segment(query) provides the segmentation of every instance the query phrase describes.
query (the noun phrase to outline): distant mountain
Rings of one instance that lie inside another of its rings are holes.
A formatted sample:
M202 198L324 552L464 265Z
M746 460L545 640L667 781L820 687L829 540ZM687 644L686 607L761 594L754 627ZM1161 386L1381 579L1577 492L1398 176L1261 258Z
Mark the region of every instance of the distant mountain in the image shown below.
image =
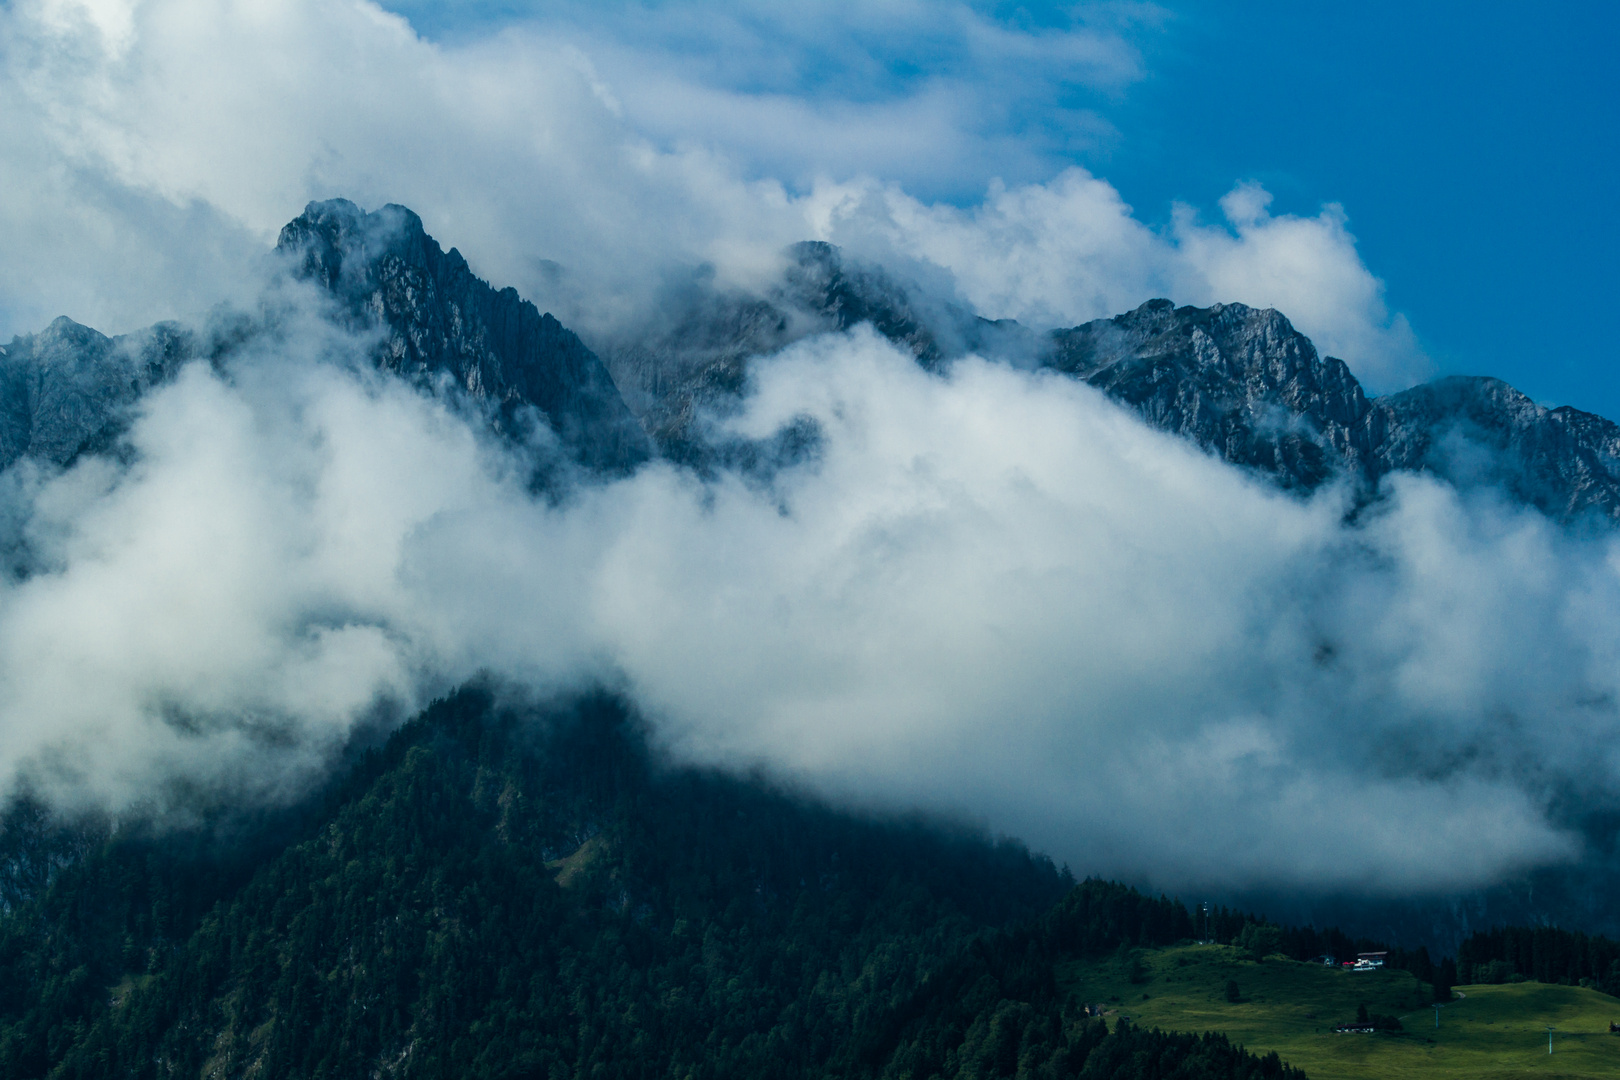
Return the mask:
M111 338L62 316L39 333L16 338L0 351L0 471L26 456L58 466L67 465L81 454L108 450L122 427L129 406L147 389L167 378L183 360L207 350L192 332L172 323L161 324L141 333Z
M1285 487L1310 491L1343 471L1363 471L1367 456L1363 426L1372 409L1357 380L1341 360L1320 357L1312 344L1275 311L1258 311L1238 304L1175 308L1168 300L1152 300L1130 313L1054 332L1043 363L1101 389L1156 427L1191 440L1231 462L1269 474Z
M1174 1035L1088 1017L1056 983L1054 962L1190 937L1193 923L1182 906L1095 881L1080 885L1020 847L917 822L860 818L777 792L758 781L663 766L650 752L634 716L612 697L592 696L525 713L496 709L491 693L471 688L435 705L300 808L262 818L222 815L177 833L52 822L25 800L0 817L0 972L0 1075L18 1078L486 1078L575 1077L902 1080L909 1077L1152 1080L1283 1080L1300 1075L1214 1035ZM1215 928L1230 938L1247 922L1223 911Z
M347 322L359 329L378 324L386 332L375 356L379 366L428 385L441 378L497 409L497 427L512 432L526 407L537 408L561 440L587 468L611 474L628 472L650 455L649 441L621 398L607 369L576 335L509 288L498 291L473 274L457 249L444 252L413 211L391 204L369 215L345 199L314 203L281 230L277 247L299 276L317 282L338 300Z
M979 321L956 308L925 305L880 269L847 261L839 248L823 242L801 242L787 249L783 274L762 294L714 289L702 276L670 285L647 319L597 341L597 348L661 454L674 460L702 467L714 462L717 448L702 423L705 412L725 412L745 389L748 363L809 335L848 330L865 322L931 369L964 350L963 328Z
M1265 473L1287 488L1310 491L1340 475L1350 476L1370 498L1381 478L1398 471L1430 472L1460 488L1495 487L1559 520L1620 519L1620 425L1573 408L1543 408L1498 379L1454 376L1379 398L1368 399L1344 362L1324 356L1279 313L1235 304L1179 308L1161 298L1121 316L1055 332L1043 363L1097 386L1159 428L1187 438L1237 464Z
M1545 409L1498 379L1453 376L1379 398L1369 398L1344 361L1325 356L1278 311L1227 303L1196 309L1157 298L1128 313L1042 334L1009 320L990 321L906 287L880 268L863 265L829 243L805 242L789 248L781 278L758 294L717 290L698 278L670 290L651 319L596 345L661 454L690 463L708 462L712 449L700 418L736 407L751 362L809 335L867 324L933 371L968 353L1063 372L1098 388L1160 430L1184 437L1235 465L1263 474L1285 489L1308 493L1341 477L1350 480L1362 504L1377 498L1379 481L1398 471L1428 472L1462 489L1492 487L1563 522L1620 520L1620 425L1570 407Z
M1620 521L1620 426L1602 417L1566 406L1548 410L1501 380L1487 377L1448 377L1375 400L1368 424L1370 457L1367 474L1377 477L1401 470L1430 471L1461 487L1492 486L1561 520L1571 521L1587 516Z
M1222 1040L1102 1027L1059 990L1056 963L1189 936L1182 905L1091 882L1061 896L1073 880L1017 846L918 822L864 819L746 780L660 762L626 702L599 694L514 713L477 687L440 702L310 798L286 811L199 811L196 827L157 833L138 822L63 821L23 797L0 816L0 1076L309 1076L949 1076L1280 1077L1283 1067ZM756 293L716 288L699 274L673 287L644 323L590 345L509 289L495 290L401 206L368 213L340 199L311 205L281 231L276 256L286 274L317 287L332 319L373 339L376 366L427 390L477 403L495 430L521 443L539 417L586 479L622 476L655 456L695 469L766 469L805 457L819 435L802 425L760 444L716 439L705 418L740 406L753 362L809 335L869 325L932 372L970 353L1080 379L1165 431L1298 494L1344 480L1366 506L1395 472L1423 471L1464 489L1495 489L1564 523L1605 526L1620 518L1620 427L1590 413L1541 407L1497 379L1451 378L1370 399L1343 361L1324 356L1279 313L1230 303L1195 309L1153 299L1130 313L1049 332L980 318L822 242L789 248L778 280ZM27 459L64 467L88 454L116 453L135 404L190 361L225 365L246 342L276 333L275 316L222 312L200 328L168 323L113 339L65 318L0 350L0 471ZM1614 873L1583 868L1482 897L1340 913L1389 927L1395 940L1446 942L1505 917L1541 922L1562 911L1607 930ZM1321 935L1299 930L1289 947L1302 956L1322 950ZM1222 940L1239 937L1252 920L1226 912Z
M335 300L338 319L352 330L381 333L373 360L383 368L430 389L448 388L488 407L497 430L520 437L528 409L536 410L570 456L596 475L622 475L650 457L651 444L600 360L570 331L507 288L498 292L473 274L457 250L444 252L411 210L391 205L368 215L346 199L311 204L281 231L276 252L292 276L314 282ZM17 337L0 351L0 470L27 456L61 467L83 453L111 449L123 432L132 403L191 359L220 363L250 339L275 328L241 312L219 312L201 329L166 323L113 339L63 316L38 334Z
M817 432L796 429L769 443L718 442L703 418L739 407L750 363L807 336L868 324L933 371L968 353L1065 373L1100 389L1150 423L1291 490L1308 493L1341 477L1350 480L1361 504L1377 499L1381 479L1401 471L1427 472L1463 489L1494 488L1563 522L1620 522L1620 425L1569 407L1545 409L1498 379L1453 376L1379 398L1368 398L1344 361L1322 355L1281 313L1234 304L1182 308L1160 298L1112 318L1039 334L1008 319L992 322L912 288L824 242L805 242L789 248L780 278L759 293L717 289L700 275L671 287L645 321L596 341L597 351L509 288L497 290L476 276L456 249L445 252L410 210L392 204L370 214L342 199L312 203L281 231L276 250L290 274L319 285L334 301L337 320L355 330L380 332L374 362L425 387L462 393L488 407L495 428L519 438L530 409L543 418L568 454L595 476L623 475L656 454L698 468L767 468L797 459ZM169 323L114 340L64 318L37 334L15 338L0 357L0 469L27 455L57 465L115 446L131 404L191 358L221 360L255 331L251 319L236 313L200 330Z

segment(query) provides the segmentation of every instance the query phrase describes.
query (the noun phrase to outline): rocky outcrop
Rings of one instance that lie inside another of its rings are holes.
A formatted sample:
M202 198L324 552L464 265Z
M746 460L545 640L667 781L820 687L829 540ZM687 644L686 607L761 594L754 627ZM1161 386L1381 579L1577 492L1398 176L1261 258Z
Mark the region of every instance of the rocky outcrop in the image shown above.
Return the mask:
M378 326L384 333L376 358L380 366L429 385L442 378L491 406L497 427L514 434L527 408L538 409L563 443L587 468L606 473L625 473L651 455L644 431L625 404L605 366L577 336L508 287L498 291L475 275L457 249L444 252L412 211L393 204L368 214L346 199L312 203L280 232L277 248L298 275L319 283L337 300L348 321L358 326Z
M701 417L739 405L750 361L808 335L868 324L932 370L968 352L1054 369L1096 387L1152 424L1302 494L1347 477L1362 505L1378 498L1382 478L1405 470L1432 473L1463 489L1490 487L1563 521L1620 521L1620 426L1572 408L1543 408L1498 379L1453 377L1370 400L1344 362L1323 355L1279 313L1232 303L1197 309L1156 299L1122 315L1040 335L1009 320L987 322L950 304L929 302L881 270L850 259L830 243L806 242L788 249L781 277L758 294L716 289L700 275L672 288L647 323L601 346L606 364L580 338L509 289L497 290L476 276L457 250L443 251L413 212L395 205L368 214L346 200L312 203L282 230L277 247L292 275L313 282L333 299L337 320L376 337L378 365L435 390L450 386L484 404L496 428L521 438L527 417L542 414L567 453L595 475L622 475L655 452L703 470L730 466L763 475L817 451L819 434L807 421L763 443L716 439ZM218 360L265 326L227 314L201 332L167 324L115 339L64 318L0 350L0 469L26 456L57 465L114 447L136 399L192 357Z
M1320 357L1313 345L1278 312L1222 303L1206 309L1173 306L1169 300L1152 300L1130 313L1054 332L1044 364L1099 388L1158 428L1188 438L1233 463L1263 471L1288 488L1312 490L1343 470L1359 471L1366 460L1365 422L1371 407L1357 380L1341 360Z
M1430 471L1461 487L1491 486L1562 521L1591 517L1620 521L1620 427L1604 418L1566 406L1552 409L1539 405L1503 381L1487 377L1448 377L1375 400L1368 422L1369 472L1377 477L1399 470Z
M1263 474L1284 488L1306 494L1340 478L1349 479L1359 505L1377 500L1382 478L1400 471L1430 472L1463 489L1492 486L1565 522L1591 517L1620 522L1620 426L1571 408L1544 409L1498 379L1450 378L1371 400L1343 360L1325 356L1279 312L1236 304L1181 308L1162 298L1120 315L1041 335L1010 320L985 321L948 304L927 304L881 270L850 261L833 245L816 242L792 246L781 278L761 295L717 292L695 283L660 305L663 321L603 350L661 453L700 466L727 458L697 426L703 412L723 412L739 403L750 361L812 333L845 330L864 322L930 369L941 369L966 352L1054 369L1093 385L1158 428L1190 440L1234 464Z
M345 199L312 204L282 230L277 249L294 275L317 283L336 301L338 318L354 329L380 333L375 360L381 366L436 390L447 383L487 405L496 428L518 436L531 407L543 415L568 453L591 471L613 475L630 470L650 456L650 443L599 359L571 332L508 289L497 291L473 274L458 251L443 252L411 211L392 205L369 215ZM239 314L217 313L200 332L170 322L115 339L62 317L38 334L16 338L0 352L0 470L25 456L60 466L85 453L115 447L137 398L193 358L218 361L244 341L274 328Z
M750 362L813 334L846 331L865 323L931 371L968 352L1027 362L1038 352L1037 335L1010 320L992 321L979 318L952 304L931 302L878 267L853 259L834 244L808 240L788 247L778 279L756 293L715 288L703 272L669 283L644 322L594 342L619 387L662 455L704 470L722 462L755 459L763 448L716 447L713 433L702 428L705 415L722 415L740 404Z
M1158 428L1186 437L1229 461L1262 472L1286 488L1309 491L1343 474L1357 484L1361 500L1375 499L1380 479L1398 471L1428 472L1464 490L1491 486L1564 522L1587 518L1620 521L1620 427L1598 416L1570 408L1545 409L1499 379L1452 376L1371 400L1342 361L1322 356L1280 313L1233 304L1177 308L1167 300L1154 300L1127 314L1054 332L1046 364L1098 387Z
M740 292L715 290L699 279L670 286L646 323L596 344L623 395L661 455L684 464L701 465L711 460L711 434L702 428L705 412L722 412L739 401L745 387L749 360L775 351L813 331L797 313L764 298Z
M168 377L198 347L193 335L175 323L163 323L136 334L111 338L62 316L38 334L17 337L0 351L0 469L8 468L23 456L64 467L82 454L103 451L113 445L128 419L130 407L145 390Z
M819 319L830 330L846 330L865 323L916 358L924 368L935 369L950 356L961 352L960 328L952 324L969 320L958 310L944 307L928 312L911 293L880 269L847 260L840 249L829 243L819 241L795 243L788 251L788 264L779 298Z

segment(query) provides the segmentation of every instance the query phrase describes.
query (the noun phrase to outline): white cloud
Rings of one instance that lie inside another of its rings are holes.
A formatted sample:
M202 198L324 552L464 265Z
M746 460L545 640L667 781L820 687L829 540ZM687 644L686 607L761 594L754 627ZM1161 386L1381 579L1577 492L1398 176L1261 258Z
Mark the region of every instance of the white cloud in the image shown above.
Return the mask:
M1173 232L1183 269L1179 286L1199 303L1230 299L1281 310L1313 338L1320 351L1346 360L1372 393L1401 389L1432 374L1432 367L1404 317L1387 310L1383 285L1360 261L1344 210L1336 204L1324 207L1315 218L1269 214L1270 194L1253 182L1238 185L1220 201L1227 227L1200 225L1191 207L1177 207Z
M1001 100L971 80L930 84L912 95L794 97L813 76L801 73L774 84L748 65L772 58L777 28L813 63L880 82L886 29L928 21L917 4L878 5L850 13L863 43L830 57L821 23L749 8L710 25L692 14L661 7L648 28L633 33L631 16L590 23L596 36L530 25L446 46L420 40L405 21L360 0L254 5L174 0L20 3L2 15L0 96L10 106L0 172L20 181L0 195L0 306L18 333L62 312L112 331L241 296L249 287L227 268L251 237L263 243L309 199L345 195L369 206L397 200L421 213L431 233L461 248L482 275L517 288L586 332L641 310L671 265L712 262L725 280L749 282L773 267L782 246L814 234L928 273L987 314L1055 326L1115 314L1159 294L1190 304L1232 300L1279 308L1382 389L1410 381L1427 367L1402 318L1391 316L1336 207L1310 219L1266 214L1264 192L1242 185L1223 201L1229 227L1199 225L1186 209L1166 234L1145 227L1107 182L1072 168L1044 183L994 184L976 207L922 202L883 172L901 158L937 166L1009 153L1034 144L1001 121L970 135L952 118L973 102ZM1113 87L1135 78L1135 56L1113 31L1016 32L954 7L938 23L962 72L1011 71L1028 62L1077 66L1080 80ZM805 157L791 171L821 177L804 196L744 172L803 139ZM678 137L624 105L626 87L649 109L686 117ZM729 74L699 79L689 68L715 42ZM687 41L679 62L648 52L657 40Z
M1302 504L1139 422L1081 383L969 360L941 379L868 332L808 340L763 366L737 430L756 436L807 413L826 434L821 458L785 473L770 493L727 476L708 484L662 464L554 507L525 493L520 470L448 410L383 377L313 359L345 347L312 324L214 373L199 365L150 398L132 435L136 463L122 470L95 459L35 487L32 526L49 570L0 593L0 771L28 771L62 797L140 804L176 779L261 798L294 792L380 700L406 709L483 669L545 692L604 679L627 688L677 757L729 766L762 766L854 803L969 815L1085 869L1158 882L1392 890L1459 887L1579 853L1579 842L1548 814L1555 792L1603 802L1620 764L1589 753L1615 741L1620 621L1589 614L1620 609L1620 557L1612 542L1580 544L1532 513L1467 501L1426 479L1401 480L1385 513L1347 528L1337 492Z
M1547 808L1563 790L1608 800L1620 762L1589 748L1615 745L1620 558L1612 544L1571 541L1540 518L1415 479L1395 482L1387 512L1348 529L1332 491L1307 504L1280 495L1141 425L1083 386L969 361L941 380L865 334L808 341L764 367L740 427L757 435L804 411L827 433L822 463L788 473L772 497L726 477L709 486L660 464L557 509L530 500L502 456L445 409L385 380L313 360L354 345L304 323L221 375L196 368L146 402L128 470L92 461L58 477L11 476L49 571L0 590L0 766L77 772L96 798L129 804L175 776L269 797L294 788L378 701L411 705L484 667L543 689L621 678L680 754L720 763L764 763L846 798L975 814L1087 869L1189 880L1403 889L1471 884L1577 850ZM706 80L668 56L633 84L637 38L558 41L532 26L440 45L360 0L263 4L166 0L90 7L63 2L0 8L0 305L17 331L64 312L113 332L229 298L250 304L263 282L252 257L310 197L406 202L498 285L511 283L589 330L632 314L668 267L708 260L733 281L767 272L784 243L822 236L926 279L985 313L1053 326L1116 313L1153 296L1272 305L1382 386L1409 379L1424 363L1334 206L1311 218L1271 214L1258 187L1236 187L1217 226L1182 210L1167 230L1149 229L1106 181L1074 168L1038 182L995 183L975 206L925 201L880 170L897 144L910 156L969 154L994 142L962 120L970 78L914 95L795 97L807 77L750 84L748 51L776 24L734 25L736 71ZM1042 38L968 20L950 31L968 66L984 54L1007 69L1095 47L1098 85L1135 77L1103 36ZM826 173L805 191L772 180L760 162ZM815 136L796 159L784 124ZM677 120L685 102L722 117ZM865 138L837 157L839 131Z
M1153 8L1080 9L1057 25L1037 28L989 17L966 4L889 0L877 3L822 2L787 6L767 3L549 5L533 25L540 33L561 35L590 53L613 86L632 124L664 146L699 145L724 153L747 175L775 177L803 188L822 176L880 175L935 198L971 195L991 173L1025 180L1050 174L1078 150L1112 143L1118 135L1094 110L1072 99L1102 99L1141 79L1143 71L1132 37L1163 17Z
M77 291L107 298L74 316L105 325L144 298L165 315L189 298L153 298L154 283L98 260L92 244L62 249L37 224L49 209L63 231L90 232L104 218L106 231L139 238L154 233L168 208L201 203L262 245L310 199L346 195L369 205L398 200L419 210L434 233L464 247L481 273L539 295L549 284L540 260L561 261L602 318L674 259L704 259L742 234L772 250L789 241L771 186L744 186L700 153L656 154L621 123L585 58L572 48L517 33L446 50L419 40L404 21L360 0L259 5L176 0L123 5L135 31L115 47L93 25L26 3L4 13L3 86L24 136L4 148L6 170L25 176L56 170L45 205L0 195L0 221L36 224L7 234L8 263L46 263L46 276L93 282ZM2 305L20 314L42 308L32 274L14 270ZM132 194L119 205L53 190L102 178Z
M1361 263L1341 209L1329 205L1316 218L1268 215L1270 196L1255 184L1240 184L1222 200L1227 226L1201 225L1190 207L1178 207L1172 228L1164 235L1142 224L1111 184L1073 167L1047 183L1010 188L994 183L981 204L967 209L920 202L896 185L869 180L821 184L802 205L819 237L839 242L878 261L945 268L958 291L981 314L1045 327L1069 325L1118 313L1158 295L1199 306L1232 301L1280 309L1328 355L1338 355L1376 392L1406 387L1430 373L1430 365L1404 319L1387 311L1381 282Z
M767 368L742 427L756 434L807 411L830 435L823 463L786 484L787 516L742 486L722 485L706 501L645 476L639 514L608 558L611 610L625 612L617 659L680 752L716 762L764 762L859 800L970 812L1090 871L1152 877L1164 884L1266 882L1311 888L1422 889L1477 883L1520 865L1570 856L1579 845L1548 822L1542 808L1550 775L1601 793L1613 774L1586 766L1581 748L1613 739L1614 708L1581 706L1614 682L1606 658L1614 639L1568 614L1589 595L1618 596L1606 549L1567 544L1542 518L1463 502L1432 481L1404 481L1385 517L1346 529L1336 492L1302 505L1139 423L1084 386L972 362L937 380L871 337L806 342ZM1527 728L1580 732L1534 749L1500 737L1505 714Z

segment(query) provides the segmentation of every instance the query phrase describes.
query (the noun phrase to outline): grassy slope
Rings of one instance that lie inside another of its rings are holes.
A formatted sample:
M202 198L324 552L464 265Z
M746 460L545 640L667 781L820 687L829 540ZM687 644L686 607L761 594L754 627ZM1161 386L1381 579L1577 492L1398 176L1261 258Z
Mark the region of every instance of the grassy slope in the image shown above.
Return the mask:
M1608 1034L1609 1021L1620 1021L1620 1001L1588 989L1528 983L1458 988L1467 996L1445 1007L1436 1031L1432 1006L1425 1004L1427 988L1405 972L1351 973L1274 958L1262 964L1241 958L1237 950L1222 946L1188 946L1143 952L1148 982L1132 985L1119 962L1060 964L1060 985L1083 1002L1104 1002L1144 1025L1184 1031L1218 1030L1257 1053L1273 1050L1316 1080L1370 1077L1405 1078L1620 1077L1620 1035ZM1340 1021L1353 1019L1361 1002L1372 1012L1399 1015L1407 1031L1397 1035L1337 1035L1330 1030ZM1224 997L1228 979L1238 982L1243 1000L1231 1005ZM1553 1055L1547 1055L1546 1025L1556 1026Z

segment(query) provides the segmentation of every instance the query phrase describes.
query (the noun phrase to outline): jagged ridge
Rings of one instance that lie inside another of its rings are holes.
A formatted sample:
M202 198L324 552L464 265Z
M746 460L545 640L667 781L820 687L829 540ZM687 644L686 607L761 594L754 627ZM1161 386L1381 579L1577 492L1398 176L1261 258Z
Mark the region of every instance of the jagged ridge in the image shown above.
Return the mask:
M606 364L579 337L508 288L497 290L476 276L456 248L445 252L409 209L391 204L371 214L342 199L312 203L282 230L277 247L294 275L315 282L336 301L339 319L358 329L381 329L377 364L424 384L447 382L490 405L497 429L520 436L527 409L539 410L571 455L595 473L623 474L656 453L699 468L793 459L815 444L815 432L795 431L778 446L712 446L700 416L737 406L751 362L802 337L868 323L931 370L969 352L1052 368L1095 386L1151 423L1301 493L1348 476L1362 503L1378 498L1382 478L1401 471L1427 471L1463 489L1493 487L1562 521L1620 521L1620 426L1573 408L1543 408L1498 379L1456 376L1379 398L1368 398L1344 362L1324 356L1278 312L1233 304L1180 308L1161 298L1118 316L1040 335L1008 319L992 323L947 303L928 303L879 268L865 266L829 244L809 241L789 248L782 277L762 294L717 290L699 276L676 287L653 319L633 332L598 343ZM63 318L38 335L16 338L0 359L0 469L27 455L58 465L114 445L132 403L189 358L224 356L246 334L240 317L201 335L170 323L114 340Z
M61 316L40 333L18 337L0 351L0 471L26 456L63 467L83 454L107 450L121 430L128 409L144 391L167 378L184 358L208 350L192 333L173 323L162 323L140 333L112 338Z
M1123 315L1055 332L1047 364L1101 388L1159 428L1187 437L1230 461L1269 474L1285 487L1311 491L1337 476L1348 475L1370 499L1382 478L1398 471L1430 472L1461 488L1496 487L1560 520L1620 517L1620 427L1600 417L1567 407L1547 410L1497 378L1454 376L1370 400L1342 360L1318 355L1312 343L1276 311L1235 304L1179 308L1159 298Z
M340 302L350 322L363 325L379 321L387 333L376 358L381 366L414 379L448 378L472 396L488 400L498 408L498 426L511 431L525 405L539 408L559 437L587 467L607 472L626 472L650 456L647 438L620 396L606 368L574 333L508 288L497 291L474 274L457 249L444 252L412 211L392 203L369 215L347 199L313 202L281 231L276 249L290 259L298 275L317 281Z

